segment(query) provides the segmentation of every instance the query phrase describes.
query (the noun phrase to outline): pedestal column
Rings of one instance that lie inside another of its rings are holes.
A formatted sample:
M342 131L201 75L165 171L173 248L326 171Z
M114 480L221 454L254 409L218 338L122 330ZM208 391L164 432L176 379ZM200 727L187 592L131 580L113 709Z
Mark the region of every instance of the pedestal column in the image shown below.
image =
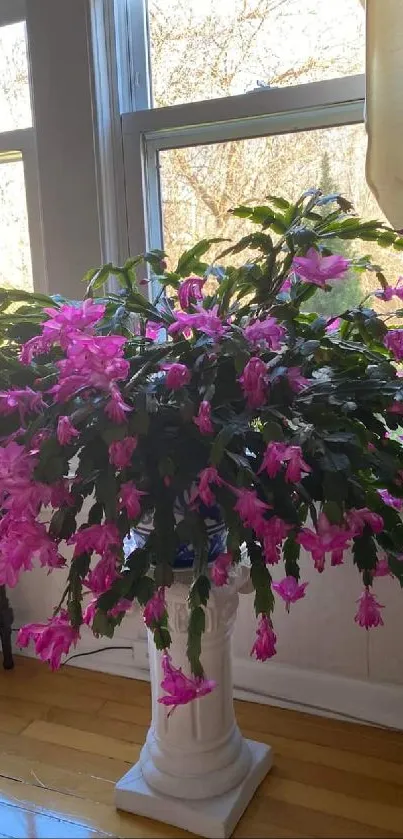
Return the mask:
M232 670L231 637L238 604L238 592L245 581L241 569L234 572L229 584L220 588L213 586L206 611L206 629L202 643L202 663L208 678L216 680L217 686L212 693L184 706L179 706L168 716L167 708L157 701L162 692L161 653L156 650L151 633L148 640L152 694L152 722L138 763L118 783L116 789L116 803L118 807L191 830L199 835L213 838L229 836L255 790L271 766L271 750L268 746L244 740L235 720L232 695ZM188 614L187 601L190 579L187 571L176 574L175 583L166 591L172 641L170 651L174 665L182 668L185 674L189 674L189 664L186 657Z

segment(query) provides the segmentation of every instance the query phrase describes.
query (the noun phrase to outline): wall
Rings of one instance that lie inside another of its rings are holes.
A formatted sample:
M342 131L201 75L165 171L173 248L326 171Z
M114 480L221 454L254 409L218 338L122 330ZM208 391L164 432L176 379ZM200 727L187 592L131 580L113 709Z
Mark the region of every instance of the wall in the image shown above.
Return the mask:
M344 566L331 569L320 575L312 569L311 559L304 557L302 578L310 580L306 597L292 606L288 615L282 603L276 604L274 620L278 641L277 657L266 663L254 662L249 655L254 637L253 595L242 595L234 635L234 680L237 695L243 698L327 714L332 713L403 729L403 647L401 643L403 624L402 595L397 582L391 579L378 579L375 590L384 607L385 626L368 632L358 627L353 619L360 590L358 575L351 561ZM148 679L146 636L140 616L136 613L128 616L112 641L94 638L86 629L77 651L86 652L105 646L128 646L125 650L109 651L75 660L73 664L137 678ZM30 621L43 620L50 615L60 596L62 581L54 574L44 579L45 572L35 571L24 576L19 585L10 595L15 612L15 626Z

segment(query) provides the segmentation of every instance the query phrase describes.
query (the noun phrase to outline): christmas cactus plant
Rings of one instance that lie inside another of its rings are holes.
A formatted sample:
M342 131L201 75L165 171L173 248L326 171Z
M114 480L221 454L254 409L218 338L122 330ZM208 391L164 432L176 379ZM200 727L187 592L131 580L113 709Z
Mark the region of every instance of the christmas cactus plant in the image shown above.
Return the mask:
M0 478L2 514L0 525L0 584L15 586L21 573L36 564L64 577L63 597L46 625L30 625L20 629L19 644L34 642L37 654L55 667L78 640L82 626L89 625L96 636L111 636L133 602L139 604L163 658L165 704L175 706L212 690L199 658L210 586L225 586L245 544L249 556L258 631L252 654L262 661L275 654L276 637L271 618L275 597L289 605L310 594L298 568L301 548L309 553L318 572L352 557L364 585L354 620L367 629L384 623L373 585L378 574L391 574L403 585L403 450L398 431L403 399L400 363L403 359L403 328L399 328L401 288L368 259L349 260L340 253L344 240L361 239L403 250L403 238L382 223L358 219L346 199L311 189L294 204L272 196L265 206L236 208L233 214L247 220L249 232L234 246L226 247L212 266L201 261L214 241L203 240L181 257L175 271L167 271L164 252L154 251L118 267L110 265L89 272L84 303L1 290ZM193 579L189 588L188 677L177 670L169 655L170 637L165 592L172 582L179 545L194 546ZM367 300L355 308L326 317L303 311L314 293L328 294L345 281L347 270L377 272L380 298L397 301L397 310L379 316ZM227 536L225 550L210 564L206 518L211 507L218 508ZM124 541L146 516L154 522L147 539L128 552ZM153 303L137 273L144 259L161 288ZM283 580L272 583L271 567L283 563ZM109 276L115 277L115 291L99 297ZM237 268L229 263L245 250L249 261Z

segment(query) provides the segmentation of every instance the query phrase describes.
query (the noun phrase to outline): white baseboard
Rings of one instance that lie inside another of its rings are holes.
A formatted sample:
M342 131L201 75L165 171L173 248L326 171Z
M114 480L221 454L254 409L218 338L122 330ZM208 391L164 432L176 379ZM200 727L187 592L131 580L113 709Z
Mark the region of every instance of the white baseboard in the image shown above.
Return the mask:
M403 730L403 686L361 680L335 675L321 671L302 669L272 662L260 663L253 660L236 657L233 664L234 680L234 693L237 698L259 703L275 705L325 716L333 716ZM76 650L85 654L68 662L73 666L149 681L147 659L147 645L145 640L132 641L126 638L120 638L113 641L95 638L89 634ZM115 645L130 646L129 650L114 650ZM110 646L111 649L96 653L97 648ZM32 651L23 651L28 655L32 655Z

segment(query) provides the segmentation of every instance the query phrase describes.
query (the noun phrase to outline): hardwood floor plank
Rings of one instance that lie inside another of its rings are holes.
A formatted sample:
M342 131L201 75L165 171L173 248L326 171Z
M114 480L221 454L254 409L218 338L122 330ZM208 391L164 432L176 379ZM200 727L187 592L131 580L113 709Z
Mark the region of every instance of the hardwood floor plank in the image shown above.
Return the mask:
M24 731L22 736L39 740L43 742L66 746L75 749L114 758L132 763L137 761L140 749L138 745L121 741L110 737L83 731L66 726L44 721L34 721Z
M155 821L116 811L113 800L115 783L137 759L150 719L150 689L147 683L70 667L54 675L33 659L18 658L15 672L0 675L0 834L15 839L74 839L94 839L107 836L125 839L161 839L190 838L190 834ZM235 711L246 736L272 744L275 753L274 768L264 781L235 830L235 839L403 839L403 734L237 700Z

